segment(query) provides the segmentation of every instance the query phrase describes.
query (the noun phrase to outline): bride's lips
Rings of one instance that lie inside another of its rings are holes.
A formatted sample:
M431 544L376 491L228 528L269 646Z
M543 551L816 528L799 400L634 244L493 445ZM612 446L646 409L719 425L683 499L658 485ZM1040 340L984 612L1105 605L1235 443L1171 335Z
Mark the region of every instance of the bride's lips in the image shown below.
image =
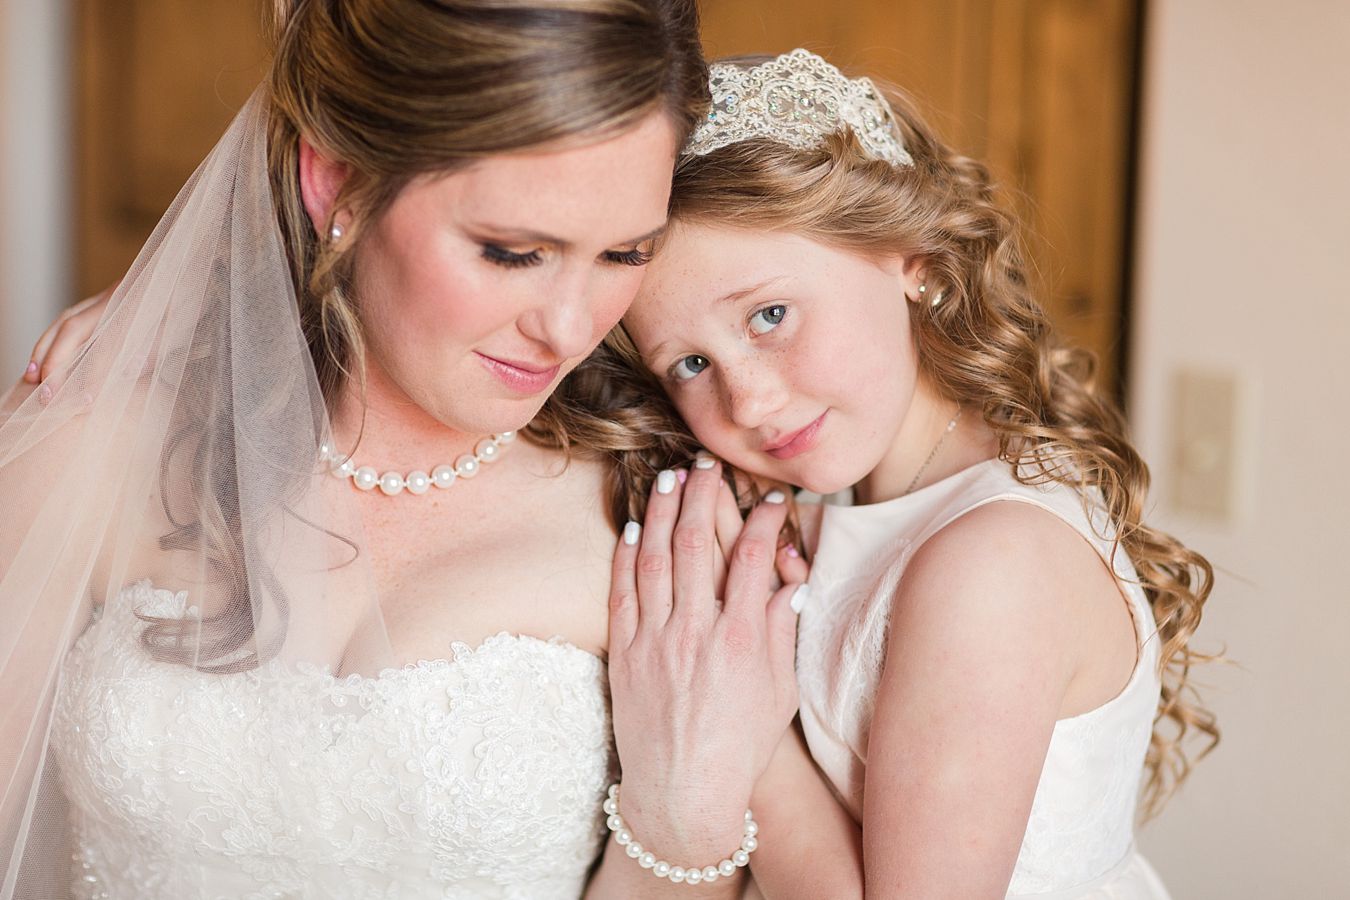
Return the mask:
M811 423L795 432L790 433L773 442L766 444L763 448L766 453L779 459L789 459L806 452L814 447L821 428L828 412L828 410Z
M521 362L496 358L476 352L485 368L510 389L518 393L528 395L537 394L546 389L553 383L560 369L558 364L546 368Z

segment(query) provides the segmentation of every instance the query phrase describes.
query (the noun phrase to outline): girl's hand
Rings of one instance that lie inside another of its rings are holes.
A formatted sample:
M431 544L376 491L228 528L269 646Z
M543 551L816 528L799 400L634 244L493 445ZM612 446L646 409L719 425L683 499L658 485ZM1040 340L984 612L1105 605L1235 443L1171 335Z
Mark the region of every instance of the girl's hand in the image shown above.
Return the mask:
M30 360L23 377L24 382L30 384L46 383L51 392L58 386L47 381L52 374L74 359L81 347L89 340L102 316L115 289L115 285L103 292L80 302L63 311L56 320L41 336L33 349Z
M718 506L723 487L721 463L710 458L699 462L684 480L675 471L662 472L655 484L643 529L630 522L616 551L610 605L610 676L614 729L623 771L620 811L642 845L664 859L715 862L739 845L752 789L785 732L797 707L794 662L796 616L790 604L800 582L774 589L777 536L787 515L783 494L773 492L748 517L732 545L723 592L718 596Z

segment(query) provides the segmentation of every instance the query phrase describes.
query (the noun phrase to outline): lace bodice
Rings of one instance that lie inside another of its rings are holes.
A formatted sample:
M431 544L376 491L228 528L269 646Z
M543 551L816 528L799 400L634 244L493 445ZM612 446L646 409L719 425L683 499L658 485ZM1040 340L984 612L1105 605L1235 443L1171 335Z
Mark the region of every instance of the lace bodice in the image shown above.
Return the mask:
M141 583L126 589L84 633L65 661L51 741L71 808L76 860L75 897L150 900L261 900L265 898L569 898L579 897L604 831L601 804L614 762L604 664L597 656L564 642L500 634L474 648L455 643L449 658L385 670L377 676L334 676L320 669L269 665L241 674L211 675L152 660L138 646L136 608L160 615L182 615L188 598Z
M799 619L798 660L802 722L811 752L854 817L861 820L864 778L874 703L885 658L891 600L912 553L930 536L962 514L990 501L1013 500L1035 504L1068 522L1107 559L1113 559L1100 517L1094 530L1078 494L1065 485L1027 486L1016 482L1007 464L994 460L970 468L912 494L887 502L857 507L828 505L823 510L819 543L811 573L812 597ZM1166 893L1144 861L1133 854L1133 825L1142 769L1160 691L1158 671L1159 640L1151 611L1124 551L1114 554L1114 569L1136 625L1140 649L1134 674L1119 695L1101 707L1056 723L1010 887L1010 894L1060 892L1073 897L1166 897Z

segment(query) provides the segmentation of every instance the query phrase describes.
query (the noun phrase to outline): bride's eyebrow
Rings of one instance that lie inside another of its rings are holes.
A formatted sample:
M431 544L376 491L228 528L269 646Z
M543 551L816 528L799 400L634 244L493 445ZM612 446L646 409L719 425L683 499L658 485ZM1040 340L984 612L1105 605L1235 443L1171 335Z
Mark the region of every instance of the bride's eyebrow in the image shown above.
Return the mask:
M470 230L480 234L492 235L494 239L510 242L546 244L564 249L573 247L573 242L547 233L514 227L498 226L488 223L473 223L468 226ZM611 246L635 246L661 237L668 229L670 223L664 222L658 226L641 236L625 241L616 242Z

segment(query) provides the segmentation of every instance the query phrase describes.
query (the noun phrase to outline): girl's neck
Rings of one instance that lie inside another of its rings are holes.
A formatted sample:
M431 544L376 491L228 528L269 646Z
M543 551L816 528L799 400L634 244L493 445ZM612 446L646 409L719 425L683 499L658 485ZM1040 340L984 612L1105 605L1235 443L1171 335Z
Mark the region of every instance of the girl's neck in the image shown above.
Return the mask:
M997 455L997 440L975 409L962 409L957 402L940 396L925 379L921 378L915 388L910 406L887 452L877 466L854 487L855 501L860 504L884 502L941 480L971 465Z

